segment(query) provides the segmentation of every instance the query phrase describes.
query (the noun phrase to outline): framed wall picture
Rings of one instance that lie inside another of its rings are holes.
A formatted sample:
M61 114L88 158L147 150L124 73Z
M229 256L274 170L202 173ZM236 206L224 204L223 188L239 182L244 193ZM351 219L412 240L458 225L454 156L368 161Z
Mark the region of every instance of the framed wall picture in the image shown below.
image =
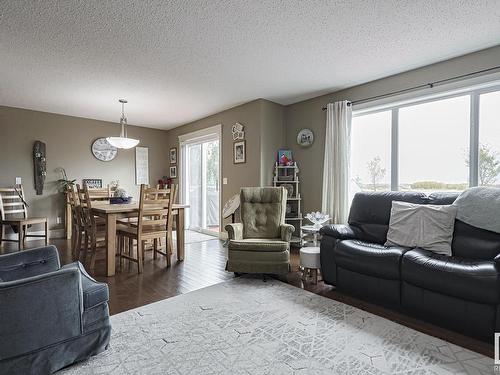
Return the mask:
M170 164L177 164L177 148L175 147L171 148L170 147L169 154Z
M169 170L170 178L177 178L177 166L170 166Z
M148 147L136 147L135 150L136 184L137 185L145 184L149 184L149 168L148 151Z
M82 186L85 186L85 183L89 189L96 188L101 188L103 187L103 183L102 179L82 179Z
M245 163L246 161L246 142L244 139L243 141L239 141L234 143L233 146L233 162L234 164Z

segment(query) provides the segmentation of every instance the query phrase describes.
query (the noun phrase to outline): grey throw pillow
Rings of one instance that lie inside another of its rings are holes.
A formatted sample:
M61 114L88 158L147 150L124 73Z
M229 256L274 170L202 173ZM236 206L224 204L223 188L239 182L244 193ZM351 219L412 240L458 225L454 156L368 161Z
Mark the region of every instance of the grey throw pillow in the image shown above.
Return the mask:
M451 245L457 208L452 205L422 205L396 201L393 201L389 226L389 230L387 236L386 246L420 247L437 253L452 256Z

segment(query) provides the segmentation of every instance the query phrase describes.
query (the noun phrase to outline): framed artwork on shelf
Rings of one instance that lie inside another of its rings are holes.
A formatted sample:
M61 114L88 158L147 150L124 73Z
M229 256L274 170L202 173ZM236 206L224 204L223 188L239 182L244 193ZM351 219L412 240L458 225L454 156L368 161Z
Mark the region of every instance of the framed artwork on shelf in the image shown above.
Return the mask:
M89 189L96 188L102 188L103 186L102 179L82 179L82 185L85 186L86 184Z
M177 166L170 166L169 170L170 178L177 178Z
M281 149L279 150L278 151L278 164L281 166L286 166L293 165L292 151L290 150L285 149Z
M175 147L171 148L170 147L169 154L170 164L177 164L177 148Z
M243 141L239 141L234 143L233 146L233 162L234 164L245 163L246 161L246 142L244 139Z

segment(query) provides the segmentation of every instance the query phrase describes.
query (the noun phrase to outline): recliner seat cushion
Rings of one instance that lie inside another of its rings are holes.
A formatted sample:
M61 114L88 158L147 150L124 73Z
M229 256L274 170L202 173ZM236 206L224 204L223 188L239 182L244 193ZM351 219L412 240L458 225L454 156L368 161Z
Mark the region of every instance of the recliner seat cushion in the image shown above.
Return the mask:
M337 266L356 272L371 276L375 276L386 279L398 280L400 277L400 263L402 255L409 249L401 247L386 247L382 245L355 240L345 240L338 243L334 256Z
M265 239L249 238L251 239L235 240L230 240L228 247L230 250L243 251L250 251L273 252L280 252L288 250L288 243L277 239Z
M493 261L476 260L445 256L421 249L414 249L407 252L403 255L401 271L402 280L425 289L468 300L483 303L497 304L500 300L498 287L499 277L498 272Z

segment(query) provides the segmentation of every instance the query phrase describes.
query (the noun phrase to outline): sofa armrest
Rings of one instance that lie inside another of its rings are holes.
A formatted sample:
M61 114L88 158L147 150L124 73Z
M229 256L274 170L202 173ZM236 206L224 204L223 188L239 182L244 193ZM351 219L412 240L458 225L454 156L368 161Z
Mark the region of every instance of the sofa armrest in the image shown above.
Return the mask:
M295 230L295 228L293 225L289 224L283 224L280 226L281 236L281 240L283 241L290 242L292 238L292 235Z
M494 261L496 269L500 271L500 254L498 254L494 259Z
M60 268L59 255L56 246L46 246L4 255L0 257L0 280L5 281L9 281L18 280L56 271Z
M241 223L234 223L230 224L226 224L225 229L228 233L228 239L231 240L242 240L243 238L243 224Z
M320 234L332 237L339 240L356 239L357 237L356 233L350 225L338 224L331 224L323 226L320 230Z
M61 269L56 271L19 280L0 283L0 338L0 360L24 354L80 335L82 331L83 298L80 272L76 269Z

